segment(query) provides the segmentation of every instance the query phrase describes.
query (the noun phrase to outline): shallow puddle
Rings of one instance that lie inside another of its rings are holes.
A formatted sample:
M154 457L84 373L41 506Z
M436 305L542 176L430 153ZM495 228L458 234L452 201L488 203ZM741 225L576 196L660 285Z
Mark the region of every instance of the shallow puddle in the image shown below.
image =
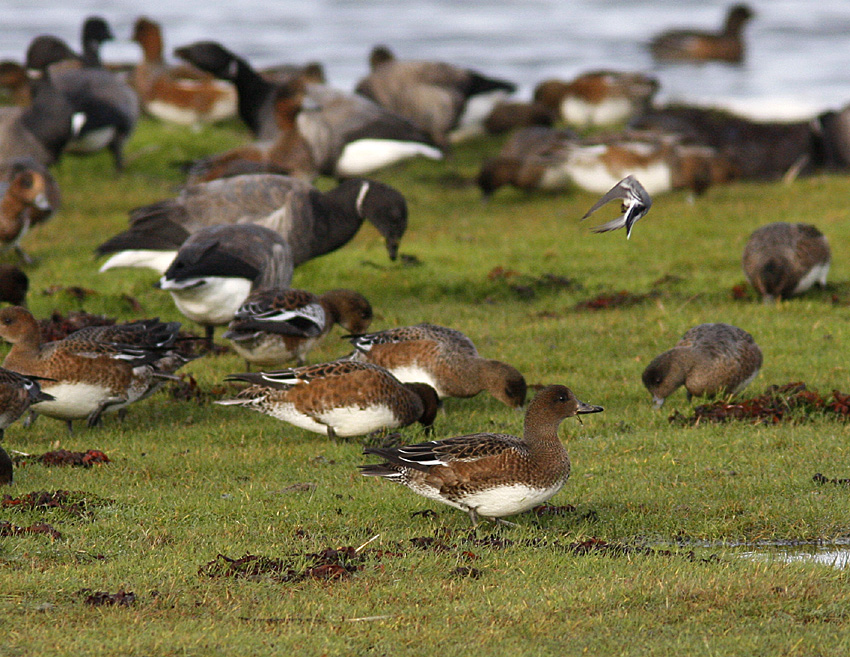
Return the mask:
M782 544L760 545L741 554L744 558L763 561L793 563L794 562L809 562L827 565L841 569L850 567L850 541L845 540L831 543L805 544Z

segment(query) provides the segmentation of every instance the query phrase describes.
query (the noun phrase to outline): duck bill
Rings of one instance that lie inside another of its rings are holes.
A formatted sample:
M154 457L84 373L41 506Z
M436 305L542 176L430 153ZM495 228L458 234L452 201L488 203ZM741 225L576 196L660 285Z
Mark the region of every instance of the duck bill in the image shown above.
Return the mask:
M665 398L660 397L656 396L653 396L653 404L654 408L659 409L662 407L665 402Z
M576 412L578 414L588 414L601 412L605 409L603 407L586 403L578 400L578 408Z

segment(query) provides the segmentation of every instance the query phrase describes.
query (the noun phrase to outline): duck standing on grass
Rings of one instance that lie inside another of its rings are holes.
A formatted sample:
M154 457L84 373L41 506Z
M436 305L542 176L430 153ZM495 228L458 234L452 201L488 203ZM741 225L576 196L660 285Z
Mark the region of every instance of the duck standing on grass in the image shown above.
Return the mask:
M805 292L815 284L825 287L831 260L831 251L826 237L814 225L799 223L774 222L761 227L752 233L745 247L743 255L743 269L746 277L765 303L771 303L779 298L785 299Z
M228 375L227 380L243 380L254 384L239 393L235 399L215 402L222 405L244 406L315 433L326 434L329 438L359 436L382 430L407 426L418 421L430 432L439 404L435 390L424 383L402 383L384 368L372 364L349 361L335 361L310 366L267 372Z
M562 488L570 476L571 466L568 454L558 437L558 427L564 419L582 414L602 412L603 408L580 401L568 387L553 384L541 390L531 402L526 413L522 438L506 434L478 433L394 448L366 448L363 453L376 455L385 459L385 463L360 466L362 475L383 477L404 485L418 494L444 503L467 512L475 526L480 518L512 525L502 517L524 512L548 500Z
M17 305L0 310L0 337L13 344L3 363L4 367L27 376L43 377L42 389L55 398L34 403L32 408L38 413L66 421L70 433L72 420L86 418L89 426L97 426L103 412L119 410L148 395L155 380L162 377L171 378L172 374L161 370L159 364L164 358L170 365L172 348L180 326L178 322L164 323L151 319L117 326L85 328L61 340L43 343L39 324L28 310ZM99 339L107 330L111 340Z
M629 239L632 228L636 222L647 214L652 204L649 194L637 179L632 174L621 180L586 212L582 220L587 218L598 209L610 201L616 199L623 199L621 216L603 224L592 228L592 232L606 232L625 227L627 231L627 239Z
M682 385L686 386L688 401L693 396L709 396L742 391L757 375L762 363L762 352L750 334L742 329L725 323L705 323L690 329L674 347L653 359L642 374L643 383L649 391L657 408L662 406L666 398Z
M318 295L299 289L267 288L251 293L236 313L223 337L231 341L235 351L246 359L246 365L256 364L262 367L274 367L294 358L299 366L305 365L306 354L329 333L334 324L338 323L349 332L359 333L367 329L373 317L371 305L363 296L353 290L337 289Z

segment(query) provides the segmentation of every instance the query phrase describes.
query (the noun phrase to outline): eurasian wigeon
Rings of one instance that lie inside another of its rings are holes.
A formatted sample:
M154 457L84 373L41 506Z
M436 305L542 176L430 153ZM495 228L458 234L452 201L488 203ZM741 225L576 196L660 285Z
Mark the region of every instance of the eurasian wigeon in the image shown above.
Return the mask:
M530 403L526 413L522 437L500 433L482 432L394 448L366 448L363 452L385 458L385 463L360 466L362 475L383 477L408 487L415 493L465 511L475 526L480 518L511 525L503 517L521 513L545 502L560 491L570 476L571 466L569 455L558 437L558 427L564 419L578 415L601 412L603 408L580 401L570 389L562 385L551 385L541 390Z
M330 331L334 324L338 324L350 333L361 333L367 329L373 317L371 305L362 295L352 290L342 289L332 290L319 295L300 289L271 288L258 290L250 294L236 313L223 337L231 341L235 351L245 359L247 365L255 364L264 367L276 367L294 358L299 366L304 366L307 353L319 343Z
M642 375L642 381L651 394L655 407L660 407L669 395L682 385L686 388L688 401L693 396L709 396L741 392L756 376L762 364L762 352L750 334L740 328L724 323L705 323L689 329L673 348L655 357L645 369Z
M404 427L418 421L428 429L433 424L439 404L436 392L428 385L421 383L402 383L386 370L376 365L351 361L334 361L315 365L278 371L229 375L227 380L242 380L254 384L238 394L235 399L216 402L220 404L242 406L271 416L306 430L325 435L331 438L358 436L385 429Z
M473 397L485 389L498 400L512 407L523 406L528 386L523 376L515 367L502 362L481 357L471 339L459 331L438 325L424 323L413 326L395 328L375 333L348 336L355 351L349 356L352 360L377 364L389 370L401 381L426 383L435 389L440 397Z

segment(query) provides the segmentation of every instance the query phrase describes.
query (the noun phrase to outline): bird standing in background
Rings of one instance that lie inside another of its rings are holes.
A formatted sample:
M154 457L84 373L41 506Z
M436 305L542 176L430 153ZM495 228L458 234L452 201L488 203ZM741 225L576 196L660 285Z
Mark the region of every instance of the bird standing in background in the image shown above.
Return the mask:
M603 224L592 228L595 233L606 232L626 227L628 240L634 224L647 214L652 204L651 198L646 190L634 176L630 175L623 179L594 204L582 218L584 220L602 206L614 199L623 199L621 216Z

